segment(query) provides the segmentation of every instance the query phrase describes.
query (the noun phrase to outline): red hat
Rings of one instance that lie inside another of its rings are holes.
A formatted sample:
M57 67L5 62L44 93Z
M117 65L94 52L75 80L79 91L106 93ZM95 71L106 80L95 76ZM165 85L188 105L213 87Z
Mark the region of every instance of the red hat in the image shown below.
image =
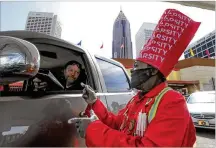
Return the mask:
M151 37L140 52L139 56L136 60L146 63L156 68L166 77L168 76L174 67L177 63L179 58L190 42L194 36L200 25L200 22L196 22L194 21L190 18L177 10L173 9L167 9L162 16Z

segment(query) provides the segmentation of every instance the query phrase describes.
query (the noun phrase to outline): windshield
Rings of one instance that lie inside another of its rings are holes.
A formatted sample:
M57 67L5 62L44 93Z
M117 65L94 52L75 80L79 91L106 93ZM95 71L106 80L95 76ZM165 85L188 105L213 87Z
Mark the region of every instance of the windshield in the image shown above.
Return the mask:
M198 94L193 94L189 97L188 102L189 104L200 103L215 103L215 94L213 93L196 93Z

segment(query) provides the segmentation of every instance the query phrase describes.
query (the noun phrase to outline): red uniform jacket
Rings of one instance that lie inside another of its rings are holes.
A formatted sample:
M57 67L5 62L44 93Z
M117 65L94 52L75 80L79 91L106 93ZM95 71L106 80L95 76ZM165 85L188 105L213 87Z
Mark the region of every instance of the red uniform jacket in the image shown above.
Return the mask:
M156 114L154 118L147 127L144 133L144 136L142 137L134 135L136 128L137 117L139 112L141 110L147 113L154 102L154 98L162 89L166 87L167 83L162 83L149 92L144 97L140 99L138 94L128 103L126 107L119 112L117 116L109 112L100 100L97 100L93 106L88 106L87 111L92 108L100 120L91 123L88 127L86 131L86 145L89 147L103 147L156 147L154 146L163 147L192 147L196 140L196 134L194 126L191 118L187 108L185 98L179 93L173 90L171 90L165 93L158 107ZM149 98L153 98L151 102L147 105L145 105Z

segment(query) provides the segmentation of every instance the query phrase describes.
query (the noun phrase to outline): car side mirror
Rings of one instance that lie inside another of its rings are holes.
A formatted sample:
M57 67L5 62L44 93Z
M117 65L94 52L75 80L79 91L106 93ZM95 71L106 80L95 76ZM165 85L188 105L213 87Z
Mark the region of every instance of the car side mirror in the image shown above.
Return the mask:
M40 65L40 55L38 50L35 45L27 41L18 38L6 36L0 36L0 85L5 85L19 81L22 81L30 78L36 75L38 72Z

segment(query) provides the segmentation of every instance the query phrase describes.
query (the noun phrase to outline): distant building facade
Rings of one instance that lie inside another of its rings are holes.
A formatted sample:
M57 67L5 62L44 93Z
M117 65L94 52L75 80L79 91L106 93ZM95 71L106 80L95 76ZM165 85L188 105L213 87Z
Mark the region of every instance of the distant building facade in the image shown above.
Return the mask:
M184 55L185 59L194 57L199 58L214 58L215 60L215 30L211 32L197 41L188 46L186 50L184 51Z
M28 17L26 23L25 30L38 32L43 33L56 37L61 38L61 34L62 30L60 22L58 19L58 16L53 13L41 12L29 12Z
M130 24L123 12L122 9L119 14L114 23L113 28L113 34L112 51L112 58L118 58L133 59L133 51L132 46L131 35Z
M157 24L149 23L144 22L137 32L135 37L136 49L136 58L139 54L141 49L142 51L143 47L147 42L150 38Z
M187 95L192 93L195 91L210 91L215 90L215 59L199 58L190 58L188 59L180 60L175 66L175 67L170 74L166 77L168 85L169 86L174 89L179 91L185 95L187 96ZM123 64L125 68L126 68L129 75L131 75L131 70L133 67L133 63L136 61L133 59L113 59Z

